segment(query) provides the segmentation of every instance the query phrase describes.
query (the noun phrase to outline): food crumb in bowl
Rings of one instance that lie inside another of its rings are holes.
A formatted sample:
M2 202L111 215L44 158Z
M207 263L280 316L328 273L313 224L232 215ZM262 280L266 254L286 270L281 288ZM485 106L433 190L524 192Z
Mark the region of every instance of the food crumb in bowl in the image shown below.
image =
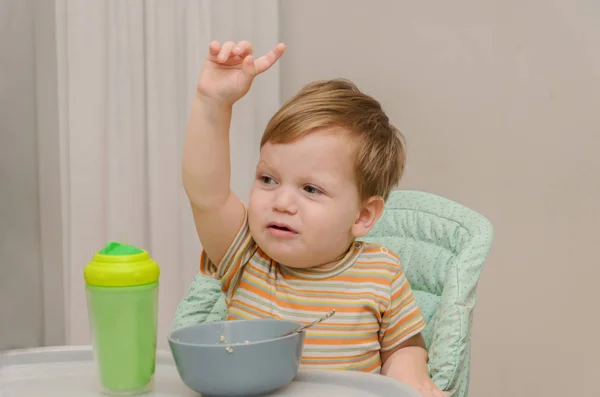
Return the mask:
M247 344L250 342L247 340L245 340L244 343Z
M225 341L226 343L226 339L223 334L222 336L221 334L220 341L224 343Z
M226 349L227 352L231 354L232 352L233 354L233 349L231 347L227 346Z

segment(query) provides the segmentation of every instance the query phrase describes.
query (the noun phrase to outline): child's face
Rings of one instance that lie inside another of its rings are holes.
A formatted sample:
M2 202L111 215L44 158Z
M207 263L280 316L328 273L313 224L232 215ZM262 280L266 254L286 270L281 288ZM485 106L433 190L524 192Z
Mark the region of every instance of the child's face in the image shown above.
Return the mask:
M344 254L356 236L355 224L361 212L361 205L355 177L354 156L356 142L348 131L338 127L317 130L289 144L275 144L267 143L262 147L254 184L251 192L248 213L250 229L253 237L261 249L275 261L291 267L304 268L331 264Z

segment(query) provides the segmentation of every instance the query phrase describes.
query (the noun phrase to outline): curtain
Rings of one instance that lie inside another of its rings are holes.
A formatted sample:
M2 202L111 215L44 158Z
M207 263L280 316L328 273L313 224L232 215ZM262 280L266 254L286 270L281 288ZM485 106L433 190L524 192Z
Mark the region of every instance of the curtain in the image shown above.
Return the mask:
M159 302L159 347L164 347L176 307L198 269L201 247L196 235L188 202L182 187L180 169L182 148L189 108L200 69L211 40L252 40L257 54L266 52L278 42L278 13L276 0L258 1L144 0L55 0L55 62L56 88L38 95L39 100L56 99L57 132L40 130L40 181L42 246L46 313L62 313L55 316L46 316L46 326L60 330L62 323L66 344L90 343L83 269L94 253L109 241L125 242L147 249L161 267ZM231 131L232 189L243 199L247 199L258 154L260 137L266 124L279 105L279 72L277 66L256 80L249 95L235 105ZM46 77L49 73L45 68L37 73ZM45 63L52 65L51 55Z

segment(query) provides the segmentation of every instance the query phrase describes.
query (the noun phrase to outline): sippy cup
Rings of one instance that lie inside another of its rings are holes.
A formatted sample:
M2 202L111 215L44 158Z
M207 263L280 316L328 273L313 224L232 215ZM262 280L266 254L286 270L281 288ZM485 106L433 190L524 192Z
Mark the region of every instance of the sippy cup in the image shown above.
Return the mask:
M94 356L98 370L101 387L107 393L117 395L132 395L152 390L155 365L156 347L159 267L146 251L129 245L112 242L94 255L92 260L84 269L90 327Z

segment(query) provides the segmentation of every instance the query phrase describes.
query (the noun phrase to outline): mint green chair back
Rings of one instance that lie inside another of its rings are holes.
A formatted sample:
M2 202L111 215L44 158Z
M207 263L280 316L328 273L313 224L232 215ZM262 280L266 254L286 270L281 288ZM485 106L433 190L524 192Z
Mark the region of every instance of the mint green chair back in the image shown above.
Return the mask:
M454 397L466 397L468 393L470 366L470 347L473 313L476 301L476 289L481 272L492 243L493 231L491 223L484 217L474 211L448 199L424 192L396 190L392 193L387 203L382 217L364 240L378 242L400 255L402 265L427 324L423 334L430 356L429 366L432 378L439 387Z

